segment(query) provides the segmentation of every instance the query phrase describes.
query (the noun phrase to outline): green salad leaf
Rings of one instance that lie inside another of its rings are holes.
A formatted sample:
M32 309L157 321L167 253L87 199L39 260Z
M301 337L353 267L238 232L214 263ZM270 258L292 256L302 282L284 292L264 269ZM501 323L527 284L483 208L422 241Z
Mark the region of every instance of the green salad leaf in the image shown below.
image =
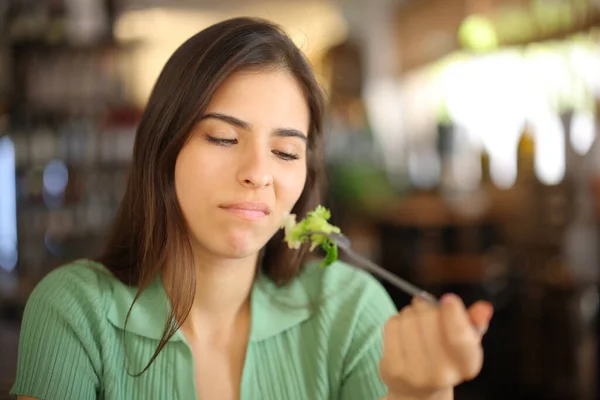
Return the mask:
M342 232L337 226L331 225L328 221L331 216L330 210L320 205L315 208L315 210L308 212L306 217L302 221L296 222L296 214L288 214L285 218L282 227L285 233L284 239L290 248L295 249L299 249L303 243L310 242L310 252L319 246L325 251L326 255L321 263L321 267L325 267L331 265L338 257L338 248L334 241L327 236L327 234ZM321 233L313 233L315 232L323 232Z

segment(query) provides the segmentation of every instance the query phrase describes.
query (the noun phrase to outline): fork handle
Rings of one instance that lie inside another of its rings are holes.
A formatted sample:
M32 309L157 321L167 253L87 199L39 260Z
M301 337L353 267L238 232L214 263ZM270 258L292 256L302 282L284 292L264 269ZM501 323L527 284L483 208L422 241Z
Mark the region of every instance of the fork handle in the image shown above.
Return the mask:
M357 253L348 247L343 245L337 246L343 250L348 257L349 257L360 267L383 279L404 292L413 297L419 297L435 305L439 305L439 300L432 294L416 286L401 278Z

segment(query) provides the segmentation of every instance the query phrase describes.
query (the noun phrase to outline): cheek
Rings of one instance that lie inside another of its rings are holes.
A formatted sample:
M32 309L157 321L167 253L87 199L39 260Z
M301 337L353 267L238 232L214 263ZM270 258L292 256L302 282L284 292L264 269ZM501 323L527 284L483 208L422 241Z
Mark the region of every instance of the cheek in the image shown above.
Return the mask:
M305 185L307 174L306 167L282 174L283 175L280 179L278 187L279 188L277 196L284 209L287 210L291 209L298 200L301 195Z
M175 170L175 188L177 200L186 220L189 222L193 215L193 211L194 207L192 207L193 202L192 199L196 197L194 184L191 184L197 179L193 175L193 170L191 170L184 154L180 154L177 160Z
M184 147L181 151L177 159L175 169L175 186L177 198L184 213L189 216L201 207L202 199L206 199L207 194L217 192L219 183L222 181L223 167L209 154L201 154L203 152L193 147Z

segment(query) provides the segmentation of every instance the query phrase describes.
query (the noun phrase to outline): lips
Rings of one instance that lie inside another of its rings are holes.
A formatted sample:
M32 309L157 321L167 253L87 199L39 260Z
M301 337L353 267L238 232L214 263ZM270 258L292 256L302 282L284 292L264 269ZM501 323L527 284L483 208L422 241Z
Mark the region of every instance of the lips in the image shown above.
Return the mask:
M248 220L258 220L263 218L270 214L270 210L268 206L264 203L260 202L240 202L238 203L233 203L222 205L220 208L230 213Z

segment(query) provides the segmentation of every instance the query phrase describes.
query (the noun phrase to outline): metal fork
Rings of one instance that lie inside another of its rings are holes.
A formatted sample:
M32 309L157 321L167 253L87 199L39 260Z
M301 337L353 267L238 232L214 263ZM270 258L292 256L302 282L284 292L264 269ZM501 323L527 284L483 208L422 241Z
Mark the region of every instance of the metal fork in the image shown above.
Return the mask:
M412 297L419 297L433 304L438 305L439 301L434 295L408 282L359 254L352 249L350 239L343 234L333 233L328 234L323 232L312 232L308 235L317 234L324 235L332 239L339 249L343 251L353 262L355 266L363 269L383 279Z

